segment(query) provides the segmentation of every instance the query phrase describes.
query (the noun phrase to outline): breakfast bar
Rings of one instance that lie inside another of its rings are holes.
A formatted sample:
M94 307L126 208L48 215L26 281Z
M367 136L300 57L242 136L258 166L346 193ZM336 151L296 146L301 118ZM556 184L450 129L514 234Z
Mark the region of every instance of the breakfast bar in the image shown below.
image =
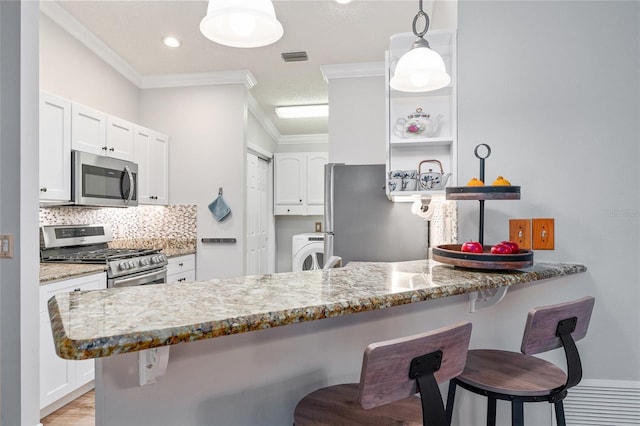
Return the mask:
M368 343L427 330L446 324L452 318L473 320L465 304L469 294L507 287L517 289L544 283L550 295L553 291L549 280L585 272L586 266L574 263L537 263L522 270L489 272L458 268L428 260L389 263L352 262L342 268L319 271L284 273L187 283L151 285L54 295L48 305L58 356L76 360L96 358L96 425L152 424L181 425L210 424L214 425L291 424L293 408L300 397L311 390L332 383L357 380L363 350ZM141 386L140 377L150 359L139 355L150 349L170 347L166 372ZM499 320L499 307L487 309ZM480 311L477 315L485 322L486 316Z

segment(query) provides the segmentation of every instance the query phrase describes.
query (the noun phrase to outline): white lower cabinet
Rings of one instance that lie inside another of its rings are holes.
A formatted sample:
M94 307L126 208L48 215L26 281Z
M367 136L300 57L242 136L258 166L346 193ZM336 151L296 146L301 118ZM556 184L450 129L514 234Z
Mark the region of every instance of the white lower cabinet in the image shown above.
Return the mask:
M48 300L56 293L63 293L78 290L97 290L106 288L106 273L99 273L46 284L40 287L39 305L40 323L40 410L58 401L83 386L91 382L94 378L94 359L77 361L62 359L56 354L47 305Z
M191 282L196 280L195 265L196 263L195 254L169 258L168 260L167 273L167 283L186 282Z

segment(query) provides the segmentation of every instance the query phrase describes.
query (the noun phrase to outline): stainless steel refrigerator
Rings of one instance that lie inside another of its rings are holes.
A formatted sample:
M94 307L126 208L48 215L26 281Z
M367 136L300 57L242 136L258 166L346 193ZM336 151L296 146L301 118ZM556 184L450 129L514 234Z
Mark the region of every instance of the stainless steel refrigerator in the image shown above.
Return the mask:
M325 234L324 259L328 260L333 256L341 256L343 266L350 261L397 261L426 259L427 255L428 229L425 219L411 213L411 203L401 203L391 202L385 194L386 174L385 165L350 165L330 163L325 166L324 230Z

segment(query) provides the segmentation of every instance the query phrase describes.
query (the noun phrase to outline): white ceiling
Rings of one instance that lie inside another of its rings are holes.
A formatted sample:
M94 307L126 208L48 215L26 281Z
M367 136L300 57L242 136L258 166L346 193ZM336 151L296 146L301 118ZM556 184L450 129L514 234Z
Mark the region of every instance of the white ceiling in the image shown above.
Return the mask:
M258 83L250 90L267 117L275 126L281 135L316 134L327 133L327 119L281 120L274 113L274 106L323 103L327 102L327 85L319 68L328 65L383 62L390 35L411 31L411 22L418 9L418 0L363 0L341 5L332 0L274 0L277 17L284 27L284 36L274 44L260 48L244 49L222 46L208 40L199 32L199 23L206 13L207 1L173 0L160 1L140 0L112 1L102 0L83 1L67 0L57 2L79 22L103 42L142 76L238 70L249 70ZM309 61L285 63L280 54L288 51L307 51ZM177 50L162 45L161 37L170 34L178 37L184 44ZM432 1L425 1L424 9L432 18Z

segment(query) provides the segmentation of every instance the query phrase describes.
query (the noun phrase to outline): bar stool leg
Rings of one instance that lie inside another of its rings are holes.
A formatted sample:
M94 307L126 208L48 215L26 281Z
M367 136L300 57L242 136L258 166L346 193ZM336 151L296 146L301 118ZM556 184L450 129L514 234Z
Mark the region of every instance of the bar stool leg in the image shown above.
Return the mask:
M487 426L496 426L496 413L497 407L496 409L497 402L496 398L494 398L490 396L488 396L487 403Z
M524 421L523 402L515 400L512 403L512 426L524 426Z
M554 405L556 418L557 426L566 426L565 415L564 413L563 402L562 400L554 402Z
M447 425L451 425L452 420L454 400L455 400L456 386L455 380L450 380L449 384L446 407L446 415Z

